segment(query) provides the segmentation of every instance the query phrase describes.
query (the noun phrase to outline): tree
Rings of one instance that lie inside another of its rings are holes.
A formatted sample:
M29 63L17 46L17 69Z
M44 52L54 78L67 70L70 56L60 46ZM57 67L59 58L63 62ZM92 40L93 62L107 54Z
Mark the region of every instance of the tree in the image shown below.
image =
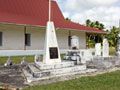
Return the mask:
M86 26L90 26L91 22L88 18L86 21Z
M67 17L65 20L67 21L71 21L72 20Z
M104 25L98 21L93 22L89 19L87 19L86 22L86 26L88 26L100 29L101 30L105 29Z
M91 22L90 27L95 27L96 29L95 23L93 22Z
M88 47L92 47L96 44L94 43L101 43L102 41L102 36L100 35L94 35L96 34L92 35L92 36L91 38L91 34L87 34L87 43ZM86 22L86 26L97 28L101 30L103 30L104 29L104 25L98 21L96 21L92 22L91 20L87 19ZM93 37L94 37L94 38L93 39Z
M99 30L100 29L101 30L105 29L104 25L101 23L100 24Z
M118 28L114 26L109 30L107 30L108 34L104 36L108 39L109 44L111 47L115 47L116 51L117 50L118 36L119 32L120 32L119 28ZM86 26L88 26L100 29L101 30L105 29L105 28L104 24L103 24L98 21L96 21L92 22L91 20L87 19L86 22ZM92 35L87 35L87 43L89 46L91 42L93 46L96 42L94 42L95 40L89 36L91 36ZM95 37L99 38L98 41L98 42L102 42L102 36L100 35L95 36L94 34Z
M116 51L117 50L117 46L118 40L119 29L114 26L113 26L111 30L108 32L109 34L105 36L108 38L108 41L111 47L115 47Z

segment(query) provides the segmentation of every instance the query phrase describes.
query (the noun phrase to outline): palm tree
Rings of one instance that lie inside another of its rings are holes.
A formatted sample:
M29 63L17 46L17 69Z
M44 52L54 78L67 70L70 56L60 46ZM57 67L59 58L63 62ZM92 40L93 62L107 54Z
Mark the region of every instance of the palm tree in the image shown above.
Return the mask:
M65 20L67 21L71 21L72 20L67 17Z
M86 26L88 26L100 29L101 30L105 29L104 28L104 25L98 21L92 22L90 21L92 20L87 19L86 22Z
M88 18L86 21L86 26L90 26L91 22Z
M98 43L102 42L102 36L100 35L94 35L95 39L95 40L89 36L91 36L92 35L87 35L87 45L91 47L92 46L96 44L94 43L100 42ZM86 26L97 28L101 30L105 29L104 28L104 25L98 21L92 22L91 20L87 19L86 22Z
M93 22L91 22L90 27L95 27L96 29L95 23Z
M117 50L117 46L118 40L119 29L114 26L113 26L111 30L110 30L108 35L105 36L108 38L108 39L110 46L115 47L116 51Z
M100 24L99 30L100 29L101 30L105 29L104 25L101 23Z

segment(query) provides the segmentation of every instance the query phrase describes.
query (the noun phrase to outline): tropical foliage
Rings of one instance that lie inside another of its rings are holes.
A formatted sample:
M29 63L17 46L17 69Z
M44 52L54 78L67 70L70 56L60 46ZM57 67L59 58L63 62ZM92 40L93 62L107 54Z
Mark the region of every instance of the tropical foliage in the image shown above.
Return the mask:
M111 47L115 47L115 50L117 50L118 36L118 35L120 31L120 29L114 26L109 30L106 30L108 32L109 33L103 36L107 38L109 43ZM95 43L96 43L95 38L98 38L97 42L102 43L103 35L96 35L88 34L87 37L87 43L89 47L93 47ZM103 24L98 21L96 21L92 22L92 21L88 19L87 21L86 19L86 26L97 28L101 30L105 30L106 28L105 28L104 24Z
M101 43L102 41L102 35L96 34L87 34L87 47L90 48L94 47L96 42L97 44L98 42ZM92 27L95 28L102 30L105 29L104 25L98 21L96 21L92 22L92 21L88 19L87 21L86 19L86 26Z
M109 30L108 33L106 36L108 40L111 47L115 47L116 51L117 49L118 37L119 31L120 31L118 27L117 29L114 25L111 30L110 28L110 32Z
M86 22L86 26L97 28L101 30L105 29L104 24L103 24L98 21L92 22L91 20L87 19Z

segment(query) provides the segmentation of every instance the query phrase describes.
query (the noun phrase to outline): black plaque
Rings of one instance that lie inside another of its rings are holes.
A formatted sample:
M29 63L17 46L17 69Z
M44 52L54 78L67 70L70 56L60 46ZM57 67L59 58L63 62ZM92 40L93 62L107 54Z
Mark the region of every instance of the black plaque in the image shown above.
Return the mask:
M50 54L50 59L57 59L58 57L58 48L56 47L51 47L49 48Z

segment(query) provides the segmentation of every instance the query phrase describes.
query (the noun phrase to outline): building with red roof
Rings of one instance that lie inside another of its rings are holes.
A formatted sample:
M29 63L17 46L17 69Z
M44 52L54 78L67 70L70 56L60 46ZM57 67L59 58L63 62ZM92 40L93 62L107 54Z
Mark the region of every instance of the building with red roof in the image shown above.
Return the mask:
M3 50L41 50L44 48L45 34L46 24L48 20L48 0L0 0L0 49ZM54 23L56 28L57 38L58 36L58 42L61 49L69 49L70 43L70 39L68 39L72 36L77 36L79 39L79 45L80 49L85 49L86 47L86 33L106 33L101 30L99 30L95 28L88 27L81 25L80 24L65 20L65 19L58 5L55 1L52 1L52 8L51 15L51 19Z

